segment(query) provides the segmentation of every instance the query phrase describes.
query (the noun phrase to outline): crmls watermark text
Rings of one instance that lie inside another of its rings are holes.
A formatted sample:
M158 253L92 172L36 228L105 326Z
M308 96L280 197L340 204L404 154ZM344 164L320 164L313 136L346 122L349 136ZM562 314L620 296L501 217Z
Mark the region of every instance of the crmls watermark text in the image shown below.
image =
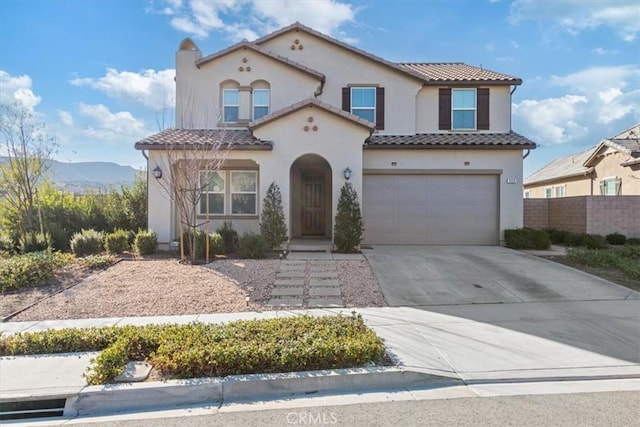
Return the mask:
M337 414L333 412L291 412L287 414L286 420L288 424L295 425L328 425L337 424L338 422Z

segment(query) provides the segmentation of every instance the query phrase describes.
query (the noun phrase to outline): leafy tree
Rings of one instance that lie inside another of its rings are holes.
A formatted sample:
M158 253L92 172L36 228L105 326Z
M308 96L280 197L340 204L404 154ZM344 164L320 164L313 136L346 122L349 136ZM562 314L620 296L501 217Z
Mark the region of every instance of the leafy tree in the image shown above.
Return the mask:
M346 182L341 189L340 197L338 202L337 211L334 223L334 244L339 252L353 252L357 251L363 236L364 226L364 222L362 217L359 203L357 193L351 184Z
M18 103L11 106L0 106L0 163L0 189L2 193L2 202L0 216L10 216L15 223L15 228L19 237L24 237L28 231L38 231L43 232L42 223L38 220L37 201L37 190L50 166L51 156L57 146L53 137L47 135L44 124L38 121L30 110Z
M271 250L278 247L287 240L287 230L285 222L281 193L278 185L272 181L264 198L260 226L261 233Z

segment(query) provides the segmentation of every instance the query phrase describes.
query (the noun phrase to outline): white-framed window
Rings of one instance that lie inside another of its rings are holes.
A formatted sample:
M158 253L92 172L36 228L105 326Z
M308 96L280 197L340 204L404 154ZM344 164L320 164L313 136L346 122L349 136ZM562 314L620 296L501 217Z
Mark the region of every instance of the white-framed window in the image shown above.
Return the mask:
M551 198L553 194L552 187L549 187L545 188L545 198Z
M476 129L476 89L452 89L452 129L468 130L472 130Z
M556 186L554 189L556 199L557 198L561 197L565 197L566 193L566 186L564 185L560 186Z
M253 89L253 120L256 120L264 116L269 114L270 96L269 89Z
M524 192L524 198L528 198L526 199L530 198L530 191L528 190Z
M229 123L233 123L238 121L239 113L239 93L238 89L223 89L223 121Z
M600 189L602 195L617 195L620 193L621 179L616 177L609 177L600 181Z
M209 215L225 215L225 189L226 175L224 171L201 171L200 174L201 184L203 187L202 196L200 200L200 214L206 215L208 211Z
M231 177L231 188L230 192L231 200L231 215L257 215L257 171L230 171Z
M376 87L351 87L350 99L351 105L351 113L371 122L376 123Z

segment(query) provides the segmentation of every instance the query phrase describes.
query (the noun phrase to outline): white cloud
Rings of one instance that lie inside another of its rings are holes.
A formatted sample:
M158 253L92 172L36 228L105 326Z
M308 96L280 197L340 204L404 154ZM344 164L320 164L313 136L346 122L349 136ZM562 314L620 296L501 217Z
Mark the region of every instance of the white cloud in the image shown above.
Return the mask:
M25 75L13 77L13 76L3 70L0 70L0 104L4 105L13 104L17 102L21 104L26 108L32 111L40 102L42 98L34 94L32 88L32 81L29 75Z
M617 54L618 52L617 50L613 50L607 49L600 47L599 47L591 50L591 52L595 54L600 55Z
M337 36L344 36L339 29L343 25L354 20L356 11L352 5L338 0L318 0L310 1L288 0L226 0L218 1L190 0L186 2L171 0L166 0L159 13L172 16L171 23L172 27L178 30L200 38L205 38L214 31L225 33L228 37L235 41L245 39L252 40L265 33L298 21L326 34Z
M144 123L140 120L135 118L130 112L124 111L114 113L110 111L108 107L102 104L89 105L89 104L80 103L78 109L81 115L92 119L94 125L90 125L82 129L82 133L88 137L110 142L119 142L124 140L129 143L143 137L149 133L145 128Z
M592 29L602 26L611 28L620 37L626 41L633 41L640 30L640 3L634 0L598 1L570 0L555 1L543 0L517 0L512 3L510 10L509 21L514 24L526 20L535 20L555 22L567 31L574 34L587 29Z
M528 130L525 134L532 136L534 141L548 144L556 144L569 142L583 135L587 130L578 123L582 110L588 99L584 96L566 95L558 98L549 98L541 100L524 100L514 106L513 110L514 116L524 122Z
M74 123L72 115L68 112L63 110L58 110L58 116L60 120L64 125L69 126L73 126Z
M514 105L514 121L520 125L527 135L531 135L543 144L551 144L578 141L588 135L594 140L614 133L619 120L637 120L640 116L640 66L609 66L607 67L592 67L564 76L552 76L547 83L541 80L533 84L555 86L565 91L566 95L538 100L524 100ZM618 124L624 127L626 123Z
M152 69L144 70L140 72L120 71L109 67L104 76L97 78L78 78L71 81L74 86L88 86L106 93L110 97L118 99L131 100L155 110L172 107L175 99L175 85L174 80L175 70L171 69L156 71Z

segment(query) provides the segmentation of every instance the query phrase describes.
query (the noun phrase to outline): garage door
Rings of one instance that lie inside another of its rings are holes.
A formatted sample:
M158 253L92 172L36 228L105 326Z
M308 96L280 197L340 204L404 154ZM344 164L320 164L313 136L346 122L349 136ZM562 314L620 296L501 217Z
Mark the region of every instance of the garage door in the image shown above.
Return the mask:
M363 186L363 215L365 222L364 244L497 244L499 237L499 196L497 175L365 175Z

